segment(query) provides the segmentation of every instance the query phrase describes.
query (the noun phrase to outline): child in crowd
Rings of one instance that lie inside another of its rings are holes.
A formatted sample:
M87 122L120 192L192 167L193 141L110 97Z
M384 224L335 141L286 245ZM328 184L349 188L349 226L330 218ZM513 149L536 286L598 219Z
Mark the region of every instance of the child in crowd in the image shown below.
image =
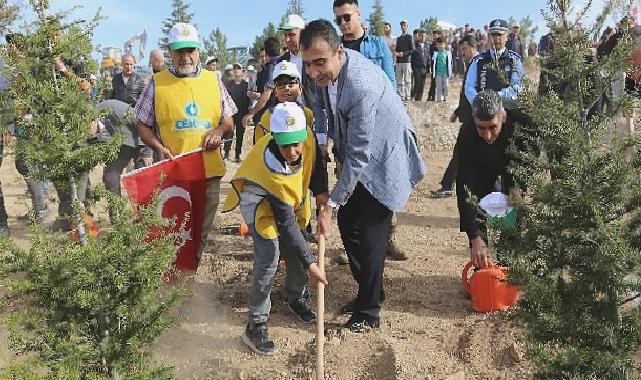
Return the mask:
M445 41L443 37L438 37L436 40L436 51L434 51L432 58L433 65L432 69L433 77L436 87L436 92L435 101L441 101L445 102L448 95L448 81L453 75L452 59L451 52L445 49Z
M274 92L277 103L291 102L295 102L302 92L301 75L296 65L287 61L282 61L275 66L273 75L274 87ZM263 114L260 121L256 126L254 132L254 145L264 136L269 134L270 130L270 126L271 108ZM313 113L311 109L303 107L308 127L312 128L314 120Z

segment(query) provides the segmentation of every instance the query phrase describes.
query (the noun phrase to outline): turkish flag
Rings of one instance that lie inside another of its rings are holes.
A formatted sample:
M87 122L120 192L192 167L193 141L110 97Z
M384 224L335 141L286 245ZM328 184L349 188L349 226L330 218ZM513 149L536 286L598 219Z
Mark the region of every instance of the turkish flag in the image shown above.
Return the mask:
M196 151L177 156L172 160L166 160L121 176L122 183L130 198L138 205L147 205L151 203L157 190L159 199L158 208L159 215L165 218L175 218L176 223L171 231L178 234L180 247L175 262L175 266L182 271L195 271L197 267L197 253L202 233L206 198L206 177L202 151Z

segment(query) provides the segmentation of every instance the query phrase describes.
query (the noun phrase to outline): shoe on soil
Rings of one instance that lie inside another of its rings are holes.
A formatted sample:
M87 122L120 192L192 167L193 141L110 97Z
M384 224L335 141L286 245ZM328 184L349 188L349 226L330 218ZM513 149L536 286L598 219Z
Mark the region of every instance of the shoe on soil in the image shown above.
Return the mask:
M345 323L344 327L347 328L353 332L358 333L380 327L380 321L370 320L362 316L361 316L355 314Z
M453 196L454 193L453 190L444 188L439 188L441 189L431 191L431 194L433 198L447 198Z
M344 305L340 307L340 314L348 315L353 314L356 310L356 299L352 299L351 301ZM379 302L381 305L385 300L386 296L384 290L383 290L380 295Z
M317 244L318 244L318 240L315 235L316 234L308 232L304 230L302 232L305 239L308 243Z
M311 309L308 304L305 300L300 299L292 303L288 303L288 307L289 311L296 315L299 320L304 323L312 323L316 321L316 314Z
M278 351L273 341L269 340L267 324L265 323L260 323L253 326L247 325L245 331L241 337L242 342L246 344L251 350L260 355L270 356L275 355Z
M386 256L389 257L394 260L399 261L404 261L408 259L408 257L405 251L399 248L394 242L394 240L390 240L388 244L388 247L386 252Z

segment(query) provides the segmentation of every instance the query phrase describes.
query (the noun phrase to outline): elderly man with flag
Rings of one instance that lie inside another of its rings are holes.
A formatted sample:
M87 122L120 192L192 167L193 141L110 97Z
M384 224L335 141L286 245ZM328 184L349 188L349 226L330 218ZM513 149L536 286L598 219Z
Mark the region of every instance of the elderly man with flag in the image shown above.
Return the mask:
M161 160L173 160L175 156L202 148L202 153L206 183L206 191L205 204L191 204L192 209L205 209L200 242L196 255L196 266L207 239L219 202L220 182L226 171L220 151L221 143L224 135L232 132L234 126L232 117L238 110L225 88L214 73L202 69L199 64L199 49L200 45L198 33L194 26L186 23L176 23L168 33L168 48L172 62L168 69L154 74L152 79L143 91L135 108L135 112L139 120L138 127L139 134L145 144L155 150ZM155 122L158 126L159 137L155 134L153 128ZM197 219L192 223L201 224Z

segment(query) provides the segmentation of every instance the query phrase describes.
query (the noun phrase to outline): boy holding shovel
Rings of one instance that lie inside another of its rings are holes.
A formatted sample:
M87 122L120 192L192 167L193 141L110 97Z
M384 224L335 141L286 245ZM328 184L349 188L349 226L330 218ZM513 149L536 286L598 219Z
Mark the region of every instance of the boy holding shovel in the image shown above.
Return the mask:
M308 273L314 284L318 282L328 284L300 230L310 222L311 214L309 190L315 195L317 205L326 205L329 196L327 178L323 159L313 133L308 127L303 109L292 101L279 104L272 109L270 118L271 134L261 138L250 152L231 181L232 189L228 195L223 212L228 212L240 205L242 217L248 226L254 242L254 258L252 287L249 299L249 321L241 340L255 352L262 355L272 355L278 352L274 342L269 340L267 322L271 305L270 296L280 254L284 256L286 264L286 282L285 287L289 309L304 323L315 322L316 316L309 306L309 294L307 290Z

